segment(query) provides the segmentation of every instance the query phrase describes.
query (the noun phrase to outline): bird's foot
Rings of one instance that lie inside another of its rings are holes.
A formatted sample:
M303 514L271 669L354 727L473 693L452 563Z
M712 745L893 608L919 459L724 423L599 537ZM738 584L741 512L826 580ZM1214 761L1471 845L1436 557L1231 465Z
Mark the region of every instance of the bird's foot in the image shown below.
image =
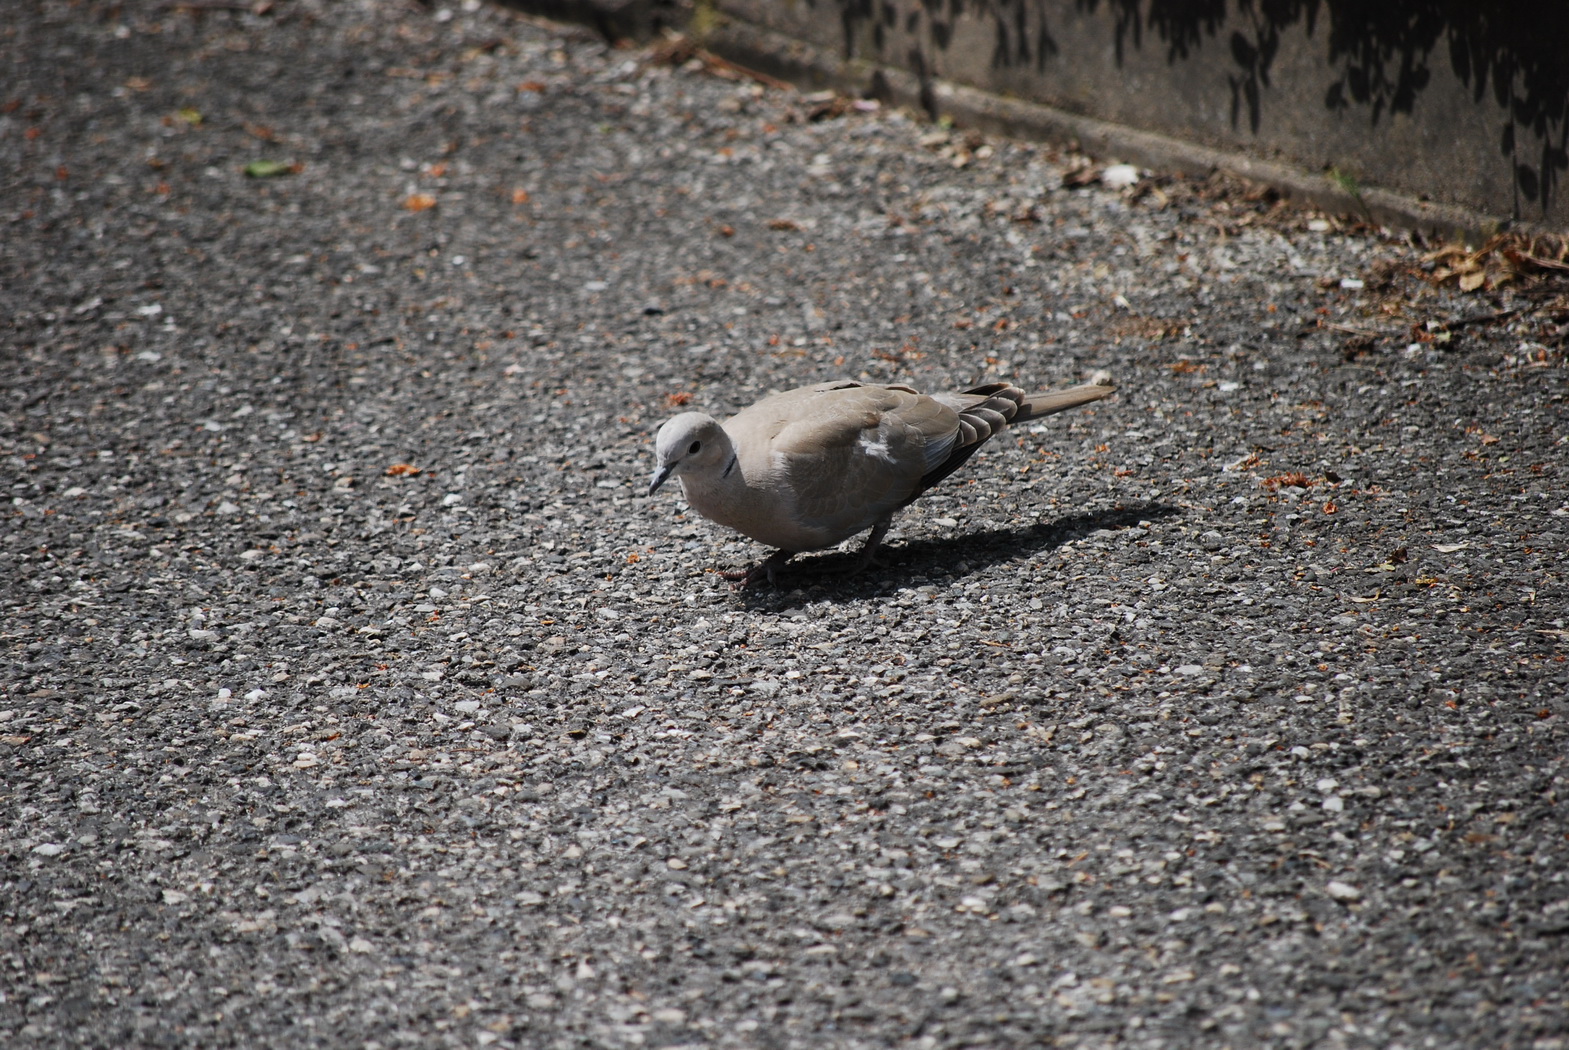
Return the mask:
M862 549L852 564L844 573L844 577L853 577L872 567L884 568L889 564L880 555L878 551Z
M779 550L748 570L719 571L718 575L731 582L731 590L736 591L744 590L765 577L770 585L777 586L776 571L794 556L794 552Z
M846 574L848 576L855 576L873 564L882 565L875 555L891 525L891 521L886 519L874 525L866 541L859 552L856 560Z

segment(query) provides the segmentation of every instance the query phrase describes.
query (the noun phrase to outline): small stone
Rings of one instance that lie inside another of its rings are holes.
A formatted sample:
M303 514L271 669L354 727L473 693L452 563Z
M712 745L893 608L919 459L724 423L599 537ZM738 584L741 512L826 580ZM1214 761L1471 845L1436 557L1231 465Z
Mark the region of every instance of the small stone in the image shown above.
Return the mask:
M1331 880L1326 887L1327 894L1333 899L1344 902L1354 902L1360 899L1361 891L1351 884L1337 880Z
M1104 169L1099 180L1108 188L1121 190L1132 186L1139 181L1138 169L1131 164L1113 164Z

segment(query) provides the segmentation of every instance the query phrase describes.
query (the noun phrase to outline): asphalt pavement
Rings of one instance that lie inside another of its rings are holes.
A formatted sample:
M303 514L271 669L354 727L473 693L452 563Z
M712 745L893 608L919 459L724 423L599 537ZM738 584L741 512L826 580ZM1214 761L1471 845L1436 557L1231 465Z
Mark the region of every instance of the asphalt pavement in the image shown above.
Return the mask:
M1567 285L1516 255L1472 256L1288 205L1244 185L1109 168L1067 150L935 127L871 103L785 91L682 48L622 49L491 6L333 0L145 4L24 0L0 25L0 438L7 495L0 559L0 1043L8 1047L1569 1047L1569 705ZM672 486L647 499L653 431L676 410L728 413L769 392L845 376L951 390L999 377L1032 389L1080 383L1105 370L1115 397L1004 435L896 520L881 566L846 578L849 552L806 556L774 586L736 594L717 576L767 552L690 514Z

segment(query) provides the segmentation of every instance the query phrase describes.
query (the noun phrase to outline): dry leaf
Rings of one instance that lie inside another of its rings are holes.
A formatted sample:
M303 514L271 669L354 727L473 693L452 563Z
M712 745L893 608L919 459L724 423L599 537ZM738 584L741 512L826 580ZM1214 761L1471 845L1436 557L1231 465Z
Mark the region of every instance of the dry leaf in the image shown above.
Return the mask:
M1260 483L1263 488L1274 491L1282 487L1294 487L1306 489L1314 485L1314 481L1301 472L1291 472L1262 479Z
M1468 291L1497 287L1519 278L1569 270L1569 237L1553 234L1530 236L1520 232L1495 236L1475 251L1460 245L1449 245L1427 255L1424 260L1437 264L1429 278L1440 285L1456 277L1461 290Z
M416 193L408 197L403 203L404 208L413 212L421 212L435 207L437 203L435 196L423 193Z

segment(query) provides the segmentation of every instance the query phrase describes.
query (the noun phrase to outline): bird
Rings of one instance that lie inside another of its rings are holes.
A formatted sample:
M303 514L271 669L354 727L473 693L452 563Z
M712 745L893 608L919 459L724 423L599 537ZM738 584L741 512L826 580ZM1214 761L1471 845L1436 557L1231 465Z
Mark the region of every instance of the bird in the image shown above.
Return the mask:
M765 397L722 422L703 412L682 412L663 423L655 438L656 465L647 493L651 496L672 477L679 478L687 503L702 516L776 549L770 556L748 570L719 572L738 591L765 579L776 585L776 572L798 553L832 547L864 531L870 531L849 574L864 570L888 532L894 514L959 468L984 442L1008 426L1093 402L1114 393L1114 386L1096 383L1030 394L1007 382L994 382L957 393L923 394L906 385L881 385L845 379L791 390Z

